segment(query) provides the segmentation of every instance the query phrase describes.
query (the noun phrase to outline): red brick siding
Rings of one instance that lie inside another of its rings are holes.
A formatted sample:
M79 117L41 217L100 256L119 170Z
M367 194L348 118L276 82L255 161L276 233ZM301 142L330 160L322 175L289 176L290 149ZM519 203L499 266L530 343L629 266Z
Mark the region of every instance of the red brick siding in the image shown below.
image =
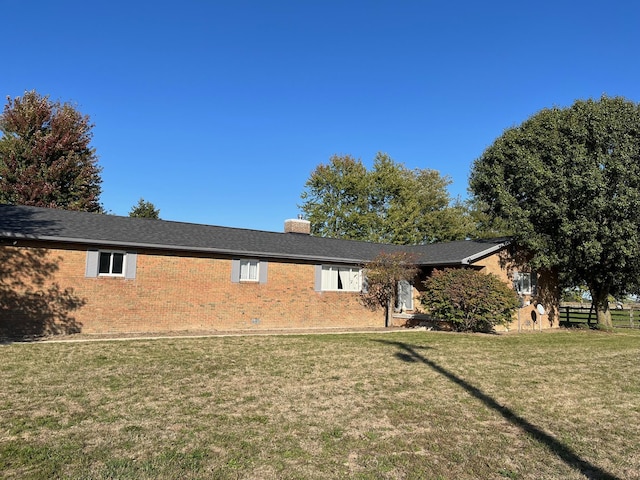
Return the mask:
M267 283L232 283L231 278L231 259L137 251L136 278L107 277L85 278L86 248L63 247L49 250L48 257L57 259L58 270L51 275L47 282L57 284L62 288L73 288L74 295L86 301L85 305L69 314L80 324L82 333L143 332L164 332L168 331L308 328L384 326L384 314L382 310L372 312L361 305L358 293L344 292L318 292L314 290L315 273L313 264L300 264L269 260Z

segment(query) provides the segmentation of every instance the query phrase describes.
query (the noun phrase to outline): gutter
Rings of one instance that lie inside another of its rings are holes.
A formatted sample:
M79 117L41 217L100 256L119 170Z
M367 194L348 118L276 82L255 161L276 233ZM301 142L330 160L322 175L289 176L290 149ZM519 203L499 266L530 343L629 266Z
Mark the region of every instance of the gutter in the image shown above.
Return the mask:
M137 248L153 250L165 250L183 252L216 253L230 256L234 256L238 255L252 257L273 258L293 260L321 261L326 262L350 264L362 264L371 260L366 259L344 258L330 257L313 255L278 253L261 251L239 250L226 249L207 247L194 247L134 242L126 242L111 240L102 240L104 241L82 239L67 237L37 236L31 236L19 234L8 234L5 232L0 234L0 238L20 240L43 241L58 243L73 243L82 245L97 246L110 246L126 248Z
M462 259L461 263L465 265L469 265L479 259L494 253L500 250L509 245L512 241L506 241L499 244L497 244L483 251L464 258Z

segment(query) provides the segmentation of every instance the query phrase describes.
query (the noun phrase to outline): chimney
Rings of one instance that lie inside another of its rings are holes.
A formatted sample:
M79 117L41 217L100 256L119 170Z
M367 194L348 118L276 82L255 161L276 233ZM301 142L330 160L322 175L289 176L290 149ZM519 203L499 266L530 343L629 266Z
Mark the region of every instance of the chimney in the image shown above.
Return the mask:
M310 235L310 221L303 219L302 215L298 215L298 219L291 219L285 220L284 233L294 233Z

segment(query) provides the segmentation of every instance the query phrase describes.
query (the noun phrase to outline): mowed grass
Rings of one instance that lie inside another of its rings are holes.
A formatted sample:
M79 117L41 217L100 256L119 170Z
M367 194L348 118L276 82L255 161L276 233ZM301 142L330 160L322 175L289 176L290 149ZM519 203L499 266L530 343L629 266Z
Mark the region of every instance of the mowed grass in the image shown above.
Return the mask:
M640 331L608 333L585 331L496 335L469 335L420 331L399 333L191 338L63 343L10 344L0 347L0 409L0 477L27 479L60 478L85 479L334 479L529 479L640 478Z

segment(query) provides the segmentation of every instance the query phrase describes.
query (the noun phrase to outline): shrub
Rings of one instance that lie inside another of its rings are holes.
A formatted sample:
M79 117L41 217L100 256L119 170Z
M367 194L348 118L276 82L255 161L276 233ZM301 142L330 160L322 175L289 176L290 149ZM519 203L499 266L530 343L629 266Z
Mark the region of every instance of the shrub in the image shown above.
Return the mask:
M518 308L519 300L515 291L493 274L486 274L470 269L446 269L442 271L436 270L424 283L425 289L420 298L421 302L431 315L440 320L449 321L457 331L478 331L487 332L492 330L497 325L506 325L512 321L514 311Z

